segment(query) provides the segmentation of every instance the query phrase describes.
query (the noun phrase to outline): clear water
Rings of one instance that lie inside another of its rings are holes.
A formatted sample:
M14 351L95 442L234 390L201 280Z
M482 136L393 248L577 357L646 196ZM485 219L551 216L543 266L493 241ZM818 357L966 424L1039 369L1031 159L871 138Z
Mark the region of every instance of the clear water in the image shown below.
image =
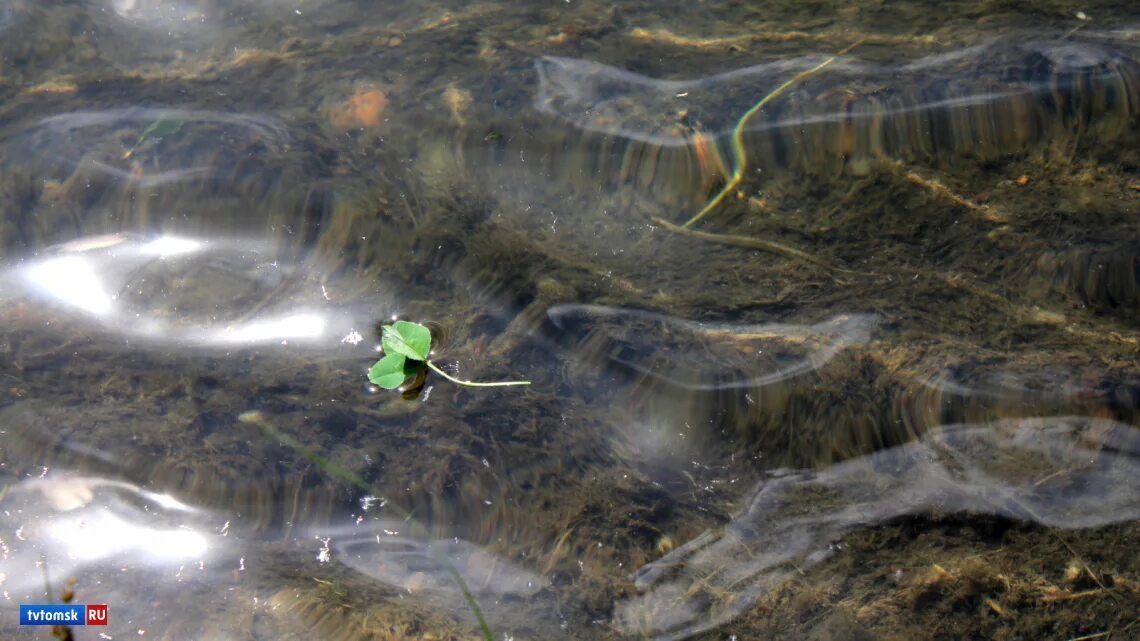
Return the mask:
M18 626L18 604L58 600L74 584L74 602L109 604L109 626L73 629L74 638L243 639L667 639L1140 638L1138 363L1140 156L1140 17L1128 3L849 4L627 3L84 0L67 3L0 0L0 635L48 639L51 629ZM463 380L531 379L528 388L464 389L432 373L418 392L384 392L367 382L383 323L399 318L430 326L438 364Z

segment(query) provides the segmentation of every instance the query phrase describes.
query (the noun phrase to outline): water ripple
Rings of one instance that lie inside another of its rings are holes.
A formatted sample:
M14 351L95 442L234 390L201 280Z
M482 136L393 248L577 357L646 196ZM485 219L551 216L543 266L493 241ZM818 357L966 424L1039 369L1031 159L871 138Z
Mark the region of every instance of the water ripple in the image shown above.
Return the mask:
M826 561L836 540L856 528L874 526L902 516L963 512L990 515L1064 529L1091 528L1140 518L1140 499L1131 482L1140 472L1140 434L1133 426L1078 415L943 426L928 433L920 440L836 465L823 471L778 472L755 487L744 508L723 531L708 531L662 558L639 569L634 578L639 594L618 604L613 623L625 633L645 635L660 640L685 638L734 618L796 571Z

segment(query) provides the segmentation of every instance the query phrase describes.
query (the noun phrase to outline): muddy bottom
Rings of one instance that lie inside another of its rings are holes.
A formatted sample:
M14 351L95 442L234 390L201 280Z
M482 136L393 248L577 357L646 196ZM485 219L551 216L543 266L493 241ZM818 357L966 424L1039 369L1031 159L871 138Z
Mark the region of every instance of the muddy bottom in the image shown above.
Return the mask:
M296 8L261 2L82 2L56 6L0 0L0 588L0 629L7 638L47 638L51 629L18 625L20 603L108 603L109 625L72 633L172 639L1140 639L1140 496L1134 481L1140 473L1140 286L1140 44L1124 4L990 3L981 8L859 5L742 7L652 3L533 5L322 1ZM527 387L463 388L432 371L413 388L390 392L368 383L385 323L420 322L432 331L432 362L461 381L529 380Z

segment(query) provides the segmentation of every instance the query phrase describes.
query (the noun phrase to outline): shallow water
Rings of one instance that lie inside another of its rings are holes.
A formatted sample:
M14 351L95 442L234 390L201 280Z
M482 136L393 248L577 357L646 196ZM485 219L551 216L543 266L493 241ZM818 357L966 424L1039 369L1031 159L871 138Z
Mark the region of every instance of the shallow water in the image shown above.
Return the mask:
M17 626L18 604L56 601L73 578L76 602L109 604L107 629L75 629L76 638L243 639L667 639L1140 638L1140 490L1139 414L1140 19L1126 3L991 3L976 7L698 3L530 3L91 0L61 4L0 0L0 615L5 638L48 638L49 630ZM383 324L396 318L428 324L438 365L464 380L530 379L528 388L462 389L431 373L420 391L385 393L367 382Z

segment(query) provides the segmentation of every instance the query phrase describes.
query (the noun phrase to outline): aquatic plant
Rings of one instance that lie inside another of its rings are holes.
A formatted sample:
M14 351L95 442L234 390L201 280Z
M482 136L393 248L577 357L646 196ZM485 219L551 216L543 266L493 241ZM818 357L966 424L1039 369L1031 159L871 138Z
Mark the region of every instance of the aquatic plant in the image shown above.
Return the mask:
M158 118L149 125L140 135L138 139L122 156L121 160L129 160L139 148L146 144L152 144L161 140L166 136L175 134L181 129L185 121L177 116L164 112L159 112Z
M861 44L859 40L814 66L798 73L778 86L758 101L739 118L732 132L731 143L733 154L733 173L717 194L708 201L702 209L682 225L676 225L659 217L652 217L652 221L670 232L679 233L703 240L771 252L831 270L853 273L848 270L837 269L807 253L777 242L743 236L699 231L692 229L695 225L720 206L731 194L736 193L738 187L744 180L747 164L747 153L744 142L744 135L749 121L767 105L796 85L820 72L842 56Z
M375 363L369 371L369 380L374 384L385 389L395 389L414 382L423 372L426 367L458 385L470 387L486 387L516 385L529 385L531 381L507 381L483 383L459 380L446 373L429 360L431 349L431 334L427 327L419 324L405 321L398 321L382 327L382 345L385 356Z
M273 438L289 447L325 472L356 487L369 495L381 498L388 507L400 515L402 522L406 523L422 537L428 538L427 530L410 512L400 507L398 503L386 499L382 491L352 471L321 456L292 436L279 430L256 409L239 414L239 421L257 425ZM462 575L448 557L437 547L428 545L428 551L447 571L451 579L455 583L476 620L481 634L482 641L494 641L494 636L486 619L474 595ZM424 327L413 323L409 324L427 331ZM428 337L430 346L430 331Z
M696 214L681 226L682 229L689 229L716 208L729 194L734 192L744 179L747 162L747 154L744 142L744 132L750 119L772 101L800 82L816 74L862 43L860 40L812 67L797 74L777 87L762 98L741 116L733 130L731 139L734 158L734 169L731 177L717 194Z

